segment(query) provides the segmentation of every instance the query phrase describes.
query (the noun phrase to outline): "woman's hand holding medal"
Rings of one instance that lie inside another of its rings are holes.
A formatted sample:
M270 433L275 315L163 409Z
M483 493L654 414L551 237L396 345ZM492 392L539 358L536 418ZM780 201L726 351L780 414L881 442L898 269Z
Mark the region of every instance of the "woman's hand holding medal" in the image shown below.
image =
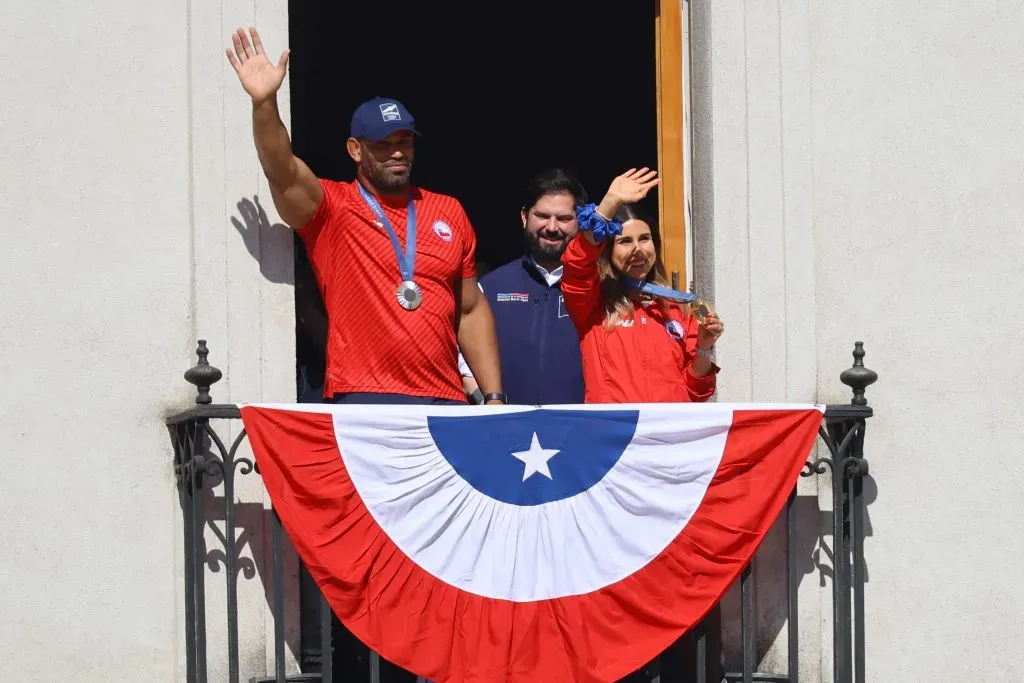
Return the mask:
M698 335L697 344L698 348L706 350L712 348L724 331L724 324L714 311L709 311L704 322L698 326Z

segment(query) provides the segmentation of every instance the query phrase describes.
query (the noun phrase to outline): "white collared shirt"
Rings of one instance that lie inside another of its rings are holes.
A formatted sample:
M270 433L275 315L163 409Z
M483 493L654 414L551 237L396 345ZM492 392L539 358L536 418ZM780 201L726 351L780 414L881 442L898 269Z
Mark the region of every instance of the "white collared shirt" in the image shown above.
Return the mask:
M557 268L550 272L536 262L531 255L530 258L530 262L544 278L548 286L552 287L558 284L562 278L563 268L560 264Z

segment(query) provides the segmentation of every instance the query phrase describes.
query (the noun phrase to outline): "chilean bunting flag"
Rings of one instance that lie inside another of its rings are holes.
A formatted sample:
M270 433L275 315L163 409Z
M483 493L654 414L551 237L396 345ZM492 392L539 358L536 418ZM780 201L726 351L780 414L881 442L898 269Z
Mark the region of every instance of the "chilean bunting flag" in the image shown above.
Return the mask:
M341 621L362 641L385 658L429 680L448 682L610 682L642 667L703 618L748 564L794 487L824 418L821 405L707 403L556 406L413 406L286 404L240 406L242 418L270 498L298 553Z

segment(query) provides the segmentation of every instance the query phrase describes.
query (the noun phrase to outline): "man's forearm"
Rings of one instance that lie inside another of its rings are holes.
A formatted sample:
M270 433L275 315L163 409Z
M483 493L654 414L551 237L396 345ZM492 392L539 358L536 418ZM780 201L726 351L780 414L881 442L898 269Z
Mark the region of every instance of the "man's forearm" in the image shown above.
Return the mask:
M481 299L480 303L469 313L463 314L459 327L458 340L463 355L472 372L481 391L485 394L502 391L498 345L492 313L485 300Z
M268 179L272 186L285 187L292 183L297 173L297 168L289 134L280 118L276 96L260 102L253 101L253 131L255 144L260 162Z

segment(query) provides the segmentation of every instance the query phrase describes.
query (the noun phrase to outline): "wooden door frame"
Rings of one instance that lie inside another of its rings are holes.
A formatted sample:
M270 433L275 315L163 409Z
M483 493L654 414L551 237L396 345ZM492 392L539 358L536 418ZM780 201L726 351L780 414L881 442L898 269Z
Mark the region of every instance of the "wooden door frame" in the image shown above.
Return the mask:
M685 150L684 46L682 0L653 0L655 4L655 39L657 91L658 166L661 182L658 187L658 219L661 233L663 262L674 287L686 289L688 285L686 262L687 247L686 200L685 182L686 174Z

